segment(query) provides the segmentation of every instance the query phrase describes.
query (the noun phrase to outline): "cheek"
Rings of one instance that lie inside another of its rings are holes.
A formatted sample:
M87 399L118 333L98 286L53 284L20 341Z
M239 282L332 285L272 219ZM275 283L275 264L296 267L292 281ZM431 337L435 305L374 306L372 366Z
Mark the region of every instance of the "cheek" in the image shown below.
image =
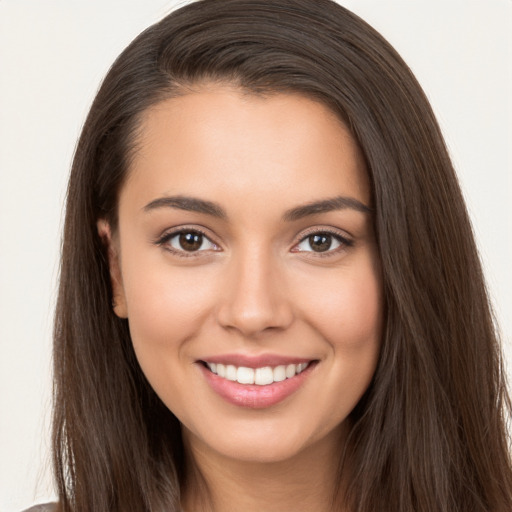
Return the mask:
M129 328L133 346L139 365L152 387L169 409L186 419L187 404L192 399L183 387L191 361L186 349L194 339L198 339L204 319L215 303L217 285L214 281L215 276L209 276L198 270L173 268L167 263L148 265L144 272L140 272L140 260L126 261L123 270L125 295L127 303Z
M310 319L318 330L336 351L357 352L372 349L380 342L382 327L382 317L383 305L380 274L377 266L372 264L363 265L355 272L353 267L345 273L343 268L337 273L333 274L328 282L322 282L313 283L308 287L311 313Z
M136 349L141 347L159 349L164 349L181 344L182 341L194 336L201 324L203 316L214 306L216 285L215 276L207 275L201 269L173 267L165 262L165 256L159 264L147 265L144 272L140 272L141 264L137 259L126 263L123 268L124 287L128 313L128 319L133 342Z
M360 281L350 281L345 283L345 289L334 298L330 310L324 310L334 321L324 324L329 326L323 332L331 347L333 355L333 375L337 375L336 384L339 388L345 390L345 395L350 404L348 409L352 409L365 391L373 378L379 355L382 331L382 303L379 283L374 278Z
M319 287L312 289L317 298L314 315L308 318L328 346L329 356L326 361L328 368L325 389L332 390L322 399L325 409L331 410L329 424L340 423L348 416L369 386L375 371L380 351L383 319L383 306L381 280L377 265L362 267L360 272L341 273L329 284L327 294L324 288Z

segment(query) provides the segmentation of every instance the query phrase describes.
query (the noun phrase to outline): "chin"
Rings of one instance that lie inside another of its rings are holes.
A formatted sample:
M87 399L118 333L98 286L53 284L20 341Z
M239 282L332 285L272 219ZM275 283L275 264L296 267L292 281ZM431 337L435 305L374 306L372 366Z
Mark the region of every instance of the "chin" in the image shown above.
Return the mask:
M273 464L283 462L306 455L310 449L316 449L326 441L332 446L332 436L338 437L343 429L342 425L335 426L331 432L321 427L317 429L308 428L304 423L297 428L297 422L293 425L282 425L276 424L272 421L261 421L251 425L241 424L236 426L220 425L218 429L212 428L203 436L192 433L185 427L183 436L201 444L204 451L215 452L222 457L240 462L260 464Z

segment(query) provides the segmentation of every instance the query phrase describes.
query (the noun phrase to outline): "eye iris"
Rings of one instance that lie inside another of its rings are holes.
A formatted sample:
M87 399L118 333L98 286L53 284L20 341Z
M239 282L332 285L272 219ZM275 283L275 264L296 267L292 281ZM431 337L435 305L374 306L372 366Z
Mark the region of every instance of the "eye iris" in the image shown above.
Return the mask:
M316 252L323 252L329 249L331 245L331 236L323 234L316 234L309 237L309 242L312 249Z
M197 250L201 247L203 239L203 235L199 233L181 233L179 237L179 241L180 245L184 250L189 251L193 251Z

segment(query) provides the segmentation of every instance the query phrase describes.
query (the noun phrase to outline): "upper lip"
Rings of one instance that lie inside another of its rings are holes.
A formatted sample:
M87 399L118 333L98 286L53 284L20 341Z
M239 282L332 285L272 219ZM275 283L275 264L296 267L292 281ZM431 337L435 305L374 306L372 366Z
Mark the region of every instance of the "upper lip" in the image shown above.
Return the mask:
M308 363L315 359L309 358L297 357L274 354L262 354L258 355L240 354L221 354L201 359L202 362L237 366L238 367L258 368L265 367L274 367L282 365Z

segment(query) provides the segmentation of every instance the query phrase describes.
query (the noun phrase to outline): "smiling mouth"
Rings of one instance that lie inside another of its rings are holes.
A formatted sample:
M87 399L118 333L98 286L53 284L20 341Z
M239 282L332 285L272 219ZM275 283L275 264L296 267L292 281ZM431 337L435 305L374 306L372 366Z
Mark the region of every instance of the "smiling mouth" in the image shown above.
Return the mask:
M320 362L319 360L296 359L295 361L286 358L271 355L255 358L233 355L224 358L216 357L212 360L201 360L197 361L206 381L214 392L229 403L239 407L254 409L261 409L277 405L293 395L308 381Z
M316 361L310 361L296 364L279 365L274 367L267 366L256 368L252 368L219 363L203 362L204 366L212 372L223 379L241 384L265 386L290 379L301 373Z

